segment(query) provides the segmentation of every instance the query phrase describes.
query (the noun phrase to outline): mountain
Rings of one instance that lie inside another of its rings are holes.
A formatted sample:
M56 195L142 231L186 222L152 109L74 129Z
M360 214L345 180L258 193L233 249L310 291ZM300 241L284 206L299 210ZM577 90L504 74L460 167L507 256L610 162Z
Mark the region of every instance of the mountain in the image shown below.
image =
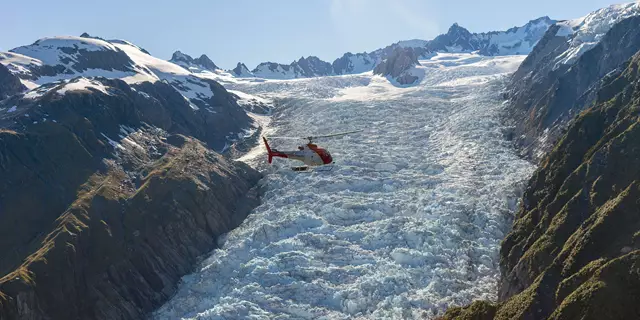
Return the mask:
M461 27L456 23L451 27L446 34L441 35L430 41L425 45L429 50L439 52L470 52L477 51L481 54L490 56L499 55L513 55L528 54L545 33L548 28L556 22L548 17L543 17L530 21L522 27L514 27L506 31L482 33L471 33L466 29Z
M396 47L393 53L390 55L383 61L375 67L374 74L386 76L402 85L412 84L420 78L411 72L414 67L420 65L418 58L418 54L412 47Z
M332 65L314 56L311 56L307 58L302 57L298 60L293 62L289 65L285 65L271 62L260 63L251 73L257 77L271 79L283 79L304 78L333 75Z
M287 65L271 62L260 63L250 74L238 72L233 74L240 77L254 76L267 79L284 79L303 78L332 75L354 74L372 71L380 63L394 53L397 48L412 48L419 58L428 58L437 52L451 52L456 53L477 51L479 54L491 56L498 55L513 55L528 54L545 33L548 28L556 22L548 17L543 17L530 21L522 27L514 27L506 31L482 33L472 33L455 23L446 34L441 35L430 41L417 39L401 41L369 53L365 52L354 54L350 52L335 60L330 64L315 57L302 58Z
M512 106L509 115L515 126L514 138L526 155L537 160L549 150L569 120L575 117L579 112L592 103L602 78L626 61L640 49L640 3L629 3L600 9L582 18L558 23L550 28L539 43L521 65L510 81L506 94Z
M234 69L227 71L237 77L252 77L254 76L244 63L238 62L237 66Z
M198 58L194 59L190 56L179 51L173 53L172 57L169 61L176 64L181 66L186 69L196 72L201 70L214 71L219 69L211 59L210 59L204 54Z
M336 59L332 64L334 74L356 74L366 72L374 69L374 67L377 63L376 59L372 58L369 54L365 53L359 53L353 54L349 52L344 54L341 58Z
M149 313L174 294L181 277L190 272L200 256L217 247L217 237L237 227L259 201L256 186L261 174L240 162L230 160L216 152L231 149L261 130L245 112L256 104L268 109L264 102L240 93L232 94L204 73L193 73L175 64L152 56L133 44L122 40L104 40L86 35L82 37L51 37L0 54L0 217L0 319L145 319Z

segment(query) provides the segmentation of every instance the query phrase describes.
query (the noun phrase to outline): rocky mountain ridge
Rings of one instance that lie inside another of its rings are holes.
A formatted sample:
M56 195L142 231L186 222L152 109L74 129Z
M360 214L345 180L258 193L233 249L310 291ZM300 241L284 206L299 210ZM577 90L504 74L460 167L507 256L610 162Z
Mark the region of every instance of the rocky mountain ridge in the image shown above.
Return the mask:
M212 71L219 69L217 65L208 57L204 53L198 58L195 59L190 56L179 51L173 52L172 58L168 61L176 64L181 66L188 70L192 70L199 71L201 70Z

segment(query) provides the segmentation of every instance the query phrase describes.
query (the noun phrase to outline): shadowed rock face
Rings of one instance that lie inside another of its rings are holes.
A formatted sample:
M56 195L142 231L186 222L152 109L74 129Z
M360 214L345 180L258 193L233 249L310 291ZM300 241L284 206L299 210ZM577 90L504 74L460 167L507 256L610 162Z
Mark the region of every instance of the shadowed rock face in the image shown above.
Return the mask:
M179 51L173 53L172 57L169 61L182 66L188 69L190 67L197 67L204 70L214 71L220 68L207 56L203 54L198 58L195 59L190 56Z
M511 101L508 117L514 121L516 142L526 155L537 161L553 147L553 142L558 139L569 121L585 108L592 104L605 76L620 66L640 49L640 17L636 16L622 21L611 28L596 47L586 52L573 64L558 64L556 58L568 49L567 37L556 36L559 26L552 26L532 52L525 60L514 75L508 89L508 96Z
M21 83L19 78L11 73L4 65L0 64L0 100L4 99L12 95L26 90L26 87Z
M595 106L583 111L570 126L551 152L544 158L529 184L512 230L505 239L501 249L501 269L503 276L499 292L501 303L473 311L473 306L451 309L443 319L640 319L640 219L638 205L640 197L640 85L640 52L614 73L606 77L595 97ZM496 310L494 316L485 318L492 307Z
M244 63L242 63L238 62L237 66L233 69L230 71L237 76L248 76L250 75L250 71L249 70Z
M417 54L413 48L407 48L397 47L391 55L374 69L374 74L382 75L393 78L401 84L410 84L418 80L418 77L407 72L417 65L419 65Z
M0 115L0 193L0 302L0 319L141 319L171 296L180 277L189 272L199 256L215 248L217 236L236 227L259 201L254 187L261 175L244 164L229 161L211 150L207 144L217 145L222 140L214 127L226 125L206 116L207 110L194 111L179 93L165 82L145 83L132 87L120 80L92 79L93 87L59 93L66 84L45 85L41 96L27 99L18 94L4 101ZM6 111L7 105L17 106L11 113Z

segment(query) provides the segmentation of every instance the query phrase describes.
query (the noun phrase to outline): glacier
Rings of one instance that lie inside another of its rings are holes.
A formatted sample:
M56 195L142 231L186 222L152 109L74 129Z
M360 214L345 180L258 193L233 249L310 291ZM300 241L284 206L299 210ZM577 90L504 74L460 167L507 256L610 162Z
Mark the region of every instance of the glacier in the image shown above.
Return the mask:
M287 159L276 159L273 165L267 165L264 147L259 145L237 161L245 161L266 174L261 183L264 193L262 204L236 229L219 238L219 247L201 262L194 273L183 277L176 294L151 316L155 319L388 319L433 318L450 306L467 304L475 299L496 300L500 243L509 230L523 187L535 168L532 164L518 157L504 136L506 129L498 117L505 106L499 95L506 78L523 61L524 56L487 57L474 54L441 54L419 62L420 83L412 86L398 86L373 73L303 79L236 82L225 84L228 88L274 101L273 114L260 118L267 135L302 136L360 129L364 132L318 142L333 154L336 165L331 172L293 173ZM275 139L270 142L279 150L295 148L297 141Z

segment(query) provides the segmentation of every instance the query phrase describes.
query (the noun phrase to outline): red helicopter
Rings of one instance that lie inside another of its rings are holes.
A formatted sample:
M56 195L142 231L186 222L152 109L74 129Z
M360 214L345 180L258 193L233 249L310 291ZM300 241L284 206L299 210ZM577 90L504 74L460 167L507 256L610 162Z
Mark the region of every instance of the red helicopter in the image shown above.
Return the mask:
M328 150L319 147L312 141L320 138L324 138L340 136L363 131L361 130L356 131L352 131L319 136L299 137L269 137L276 139L294 139L298 140L303 139L309 140L307 144L299 146L297 151L279 151L270 147L266 138L263 135L263 139L268 155L268 161L271 165L273 157L279 157L302 161L306 166L293 167L293 171L308 171L312 167L316 167L330 165L334 163L333 158ZM330 166L328 171L332 169Z

